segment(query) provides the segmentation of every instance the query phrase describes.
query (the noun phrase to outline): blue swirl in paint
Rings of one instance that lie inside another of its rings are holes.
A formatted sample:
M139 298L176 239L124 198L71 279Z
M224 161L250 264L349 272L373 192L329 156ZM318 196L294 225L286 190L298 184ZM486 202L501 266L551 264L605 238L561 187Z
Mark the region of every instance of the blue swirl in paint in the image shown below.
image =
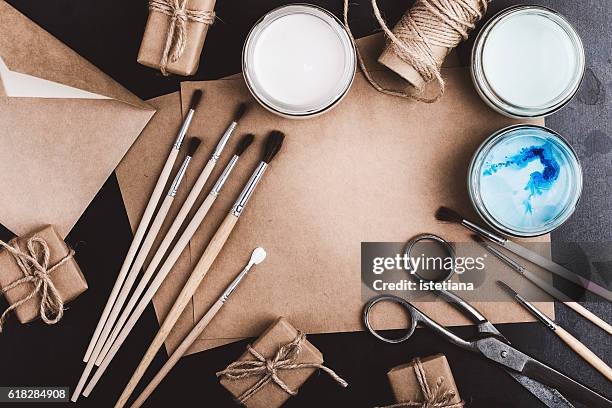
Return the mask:
M520 169L525 167L531 162L538 159L544 168L543 171L535 171L530 174L530 178L524 189L530 193L524 202L525 206L525 212L531 214L533 210L531 201L534 196L538 195L542 195L544 191L549 190L558 178L560 170L560 164L555 160L552 149L553 147L549 142L541 146L534 146L523 148L515 155L510 157L504 162L488 165L482 174L485 176L491 176L499 170L503 168L511 168Z

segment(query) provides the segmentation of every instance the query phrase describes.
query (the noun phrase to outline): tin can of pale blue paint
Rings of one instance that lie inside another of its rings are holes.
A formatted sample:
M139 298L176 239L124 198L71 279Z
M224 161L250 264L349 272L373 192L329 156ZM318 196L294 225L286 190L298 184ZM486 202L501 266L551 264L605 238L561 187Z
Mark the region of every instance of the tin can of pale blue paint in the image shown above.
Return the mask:
M575 152L569 143L557 133L545 127L533 125L516 125L496 131L476 151L469 166L468 179L468 189L471 201L478 214L493 228L508 235L520 237L532 237L549 233L567 221L577 207L581 195L583 182L581 166Z

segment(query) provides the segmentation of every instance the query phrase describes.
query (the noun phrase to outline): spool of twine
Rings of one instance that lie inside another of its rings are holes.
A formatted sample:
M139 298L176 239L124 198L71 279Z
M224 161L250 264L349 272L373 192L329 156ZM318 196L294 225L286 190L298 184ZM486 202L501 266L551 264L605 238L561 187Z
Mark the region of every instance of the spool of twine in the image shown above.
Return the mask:
M447 54L463 40L467 39L470 32L486 12L488 0L417 0L412 8L407 11L392 30L387 25L375 0L371 0L374 14L387 39L387 45L378 61L398 74L409 82L414 88L413 92L385 88L372 76L358 50L357 51L360 66L366 78L374 88L383 93L394 96L413 99L429 103L435 102L444 94L445 84L440 71L442 63ZM348 16L349 0L344 0L344 22L350 36L354 39L349 27ZM433 96L424 96L426 86L432 82L438 87Z

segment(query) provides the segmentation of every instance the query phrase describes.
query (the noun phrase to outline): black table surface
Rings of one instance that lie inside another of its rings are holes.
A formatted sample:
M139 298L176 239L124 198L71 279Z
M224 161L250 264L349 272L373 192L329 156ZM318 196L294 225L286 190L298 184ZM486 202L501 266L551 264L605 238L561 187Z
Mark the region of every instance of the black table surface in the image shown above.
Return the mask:
M116 177L112 174L67 239L77 251L77 257L91 288L71 304L63 320L57 326L47 326L39 322L21 326L12 318L0 338L0 386L74 386L84 366L81 360L131 240L131 232ZM398 345L382 344L364 332L312 335L308 337L324 353L327 364L349 381L349 389L342 389L321 373L310 379L285 406L293 407L370 407L392 403L393 397L385 375L389 368L417 357L443 352L450 362L460 392L469 407L538 407L542 405L497 367L454 347L429 331L419 330L411 341ZM572 219L553 234L553 243L564 241L591 241L609 245L612 235L612 157L610 85L612 81L611 30L612 8L607 0L533 1L552 7L564 14L576 26L584 41L587 55L587 73L579 94L565 109L547 119L547 125L565 135L578 151L585 173L585 186L581 204ZM181 78L163 76L138 64L136 57L147 16L146 1L104 0L9 0L11 4L144 100L178 90ZM147 407L194 406L235 407L230 395L218 383L214 373L242 354L247 340L183 358L146 404ZM216 10L219 18L209 32L199 71L192 80L211 80L239 72L241 49L248 30L261 15L275 7L290 2L270 0L219 1ZM612 387L603 377L573 353L539 323L498 325L515 346L611 397ZM79 399L78 406L111 407L119 395L159 326L150 306L91 397ZM560 304L555 304L557 320L607 362L612 365L612 343L609 336ZM358 37L378 31L368 0L352 4L351 24ZM381 1L380 5L390 23L394 23L413 1L407 0ZM603 302L587 302L587 306L608 321L612 320L612 306ZM313 1L340 16L342 0ZM517 2L501 0L492 3L488 15ZM149 372L159 368L167 357L164 349L158 354ZM467 66L469 43L459 46L460 53ZM464 327L455 331L463 337L472 333L472 328ZM10 232L3 230L0 239L10 238Z

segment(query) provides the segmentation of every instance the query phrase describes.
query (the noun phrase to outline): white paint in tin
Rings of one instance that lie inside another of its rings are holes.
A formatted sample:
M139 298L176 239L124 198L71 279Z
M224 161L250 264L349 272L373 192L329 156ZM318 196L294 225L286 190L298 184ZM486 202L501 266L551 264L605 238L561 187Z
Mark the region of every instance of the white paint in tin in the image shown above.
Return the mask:
M547 105L552 103L566 92L571 87L577 72L577 57L575 48L570 38L561 26L552 20L541 14L516 14L499 23L489 34L483 50L483 67L485 75L495 92L504 100L514 105L533 108Z
M338 102L348 90L355 74L356 60L354 45L340 22L329 12L314 6L300 4L281 7L268 14L253 28L246 42L243 56L244 74L249 88L256 98L267 108L284 116L294 117L315 115L327 110Z

